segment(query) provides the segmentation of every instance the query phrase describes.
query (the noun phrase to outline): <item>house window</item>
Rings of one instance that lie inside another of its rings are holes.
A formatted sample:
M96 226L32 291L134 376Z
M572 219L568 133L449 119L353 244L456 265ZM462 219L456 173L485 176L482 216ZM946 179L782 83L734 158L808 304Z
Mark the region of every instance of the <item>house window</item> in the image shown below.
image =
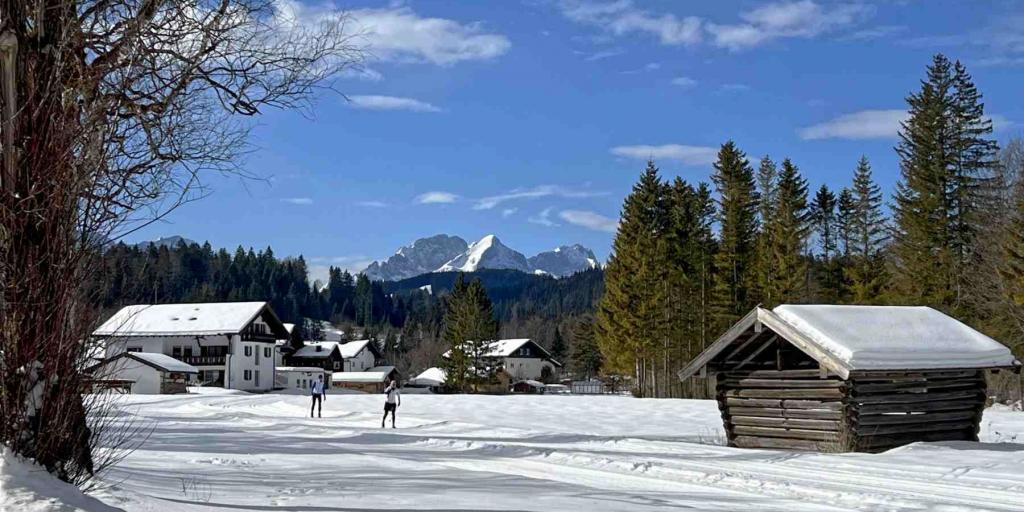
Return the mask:
M243 375L244 380L251 380L252 376L252 374L251 370L244 370Z
M192 357L193 353L193 348L190 346L183 348L183 356L187 358Z
M252 347L250 346L245 346L244 349L244 355L247 357L252 356Z
M174 346L173 348L172 346L172 357L179 359L181 358L182 354L182 347L178 346Z
M266 358L270 358L271 356L271 348L269 347L265 347L264 350L264 357Z
M334 361L333 366L334 369L336 370L340 369L341 365L341 363L337 361Z

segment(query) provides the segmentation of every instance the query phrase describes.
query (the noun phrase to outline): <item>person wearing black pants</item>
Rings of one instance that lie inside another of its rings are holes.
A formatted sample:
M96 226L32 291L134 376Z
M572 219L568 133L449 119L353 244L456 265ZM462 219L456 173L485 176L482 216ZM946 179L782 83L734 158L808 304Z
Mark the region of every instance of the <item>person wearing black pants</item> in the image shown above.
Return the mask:
M390 381L387 386L385 392L387 396L384 408L384 415L382 419L382 428L384 428L388 414L390 411L392 422L392 428L396 428L395 424L397 407L400 406L401 400L397 381Z
M312 402L310 416L312 419L314 410L317 412L317 417L321 417L322 403L325 399L326 391L323 381L323 376L319 375L317 381L312 382L311 387Z

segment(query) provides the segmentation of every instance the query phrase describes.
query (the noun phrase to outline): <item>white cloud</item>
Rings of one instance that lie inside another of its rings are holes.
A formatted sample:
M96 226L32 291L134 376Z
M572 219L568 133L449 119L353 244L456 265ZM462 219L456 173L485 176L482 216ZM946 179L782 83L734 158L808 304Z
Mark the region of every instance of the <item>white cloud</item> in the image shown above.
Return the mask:
M511 216L517 212L519 210L516 208L507 208L502 210L501 214L503 218L507 218Z
M614 48L613 49L603 50L588 54L585 52L578 52L578 53L586 56L583 60L587 62L592 62L622 55L626 53L623 49Z
M858 3L821 5L811 0L772 2L740 14L743 24L707 24L707 30L712 35L714 45L732 50L739 50L756 46L775 39L784 38L810 38L858 23L875 12L872 7Z
M560 212L559 217L568 223L593 230L613 233L617 230L618 220L607 217L592 211L580 210L567 210Z
M604 192L598 192L586 190L580 190L554 185L541 185L536 187L525 189L521 188L512 190L508 193L485 197L477 200L473 207L476 210L484 210L491 209L499 205L508 201L522 199L532 199L551 196L569 198L578 198L593 197L607 194Z
M347 79L356 79L371 82L379 82L384 78L381 73L373 69L364 67L362 68L347 68L340 73L340 77Z
M812 140L833 138L852 139L896 138L901 123L907 116L907 111L898 109L889 109L887 110L865 110L843 115L822 123L803 128L798 131L799 136L805 140Z
M886 110L865 110L842 115L828 121L797 130L799 135L803 140L814 140L834 138L858 140L865 139L895 139L898 135L902 122L906 120L908 116L907 111L898 109ZM1002 130L1012 125L1012 121L999 114L989 115L994 130Z
M415 198L415 202L419 204L446 204L453 203L459 199L457 195L449 192L441 191L431 191L420 195Z
M719 89L723 92L744 92L748 91L752 88L748 85L740 83L729 83L721 85Z
M685 88L693 87L699 83L695 79L688 77L682 76L672 78L671 83L674 85Z
M718 149L713 147L681 145L677 144L667 144L665 145L633 145L613 147L610 152L615 155L624 157L644 160L651 159L657 160L664 159L675 160L687 165L704 165L712 163L716 160Z
M281 201L289 204L298 205L308 205L313 204L313 199L308 197L294 197L290 198L284 198L280 199Z
M630 0L619 0L608 2L598 2L587 0L564 0L558 4L564 16L575 22L598 27L616 36L621 36L638 33L656 36L663 45L689 45L699 43L702 36L701 19L693 16L678 18L672 14L655 14L636 8Z
M348 97L350 105L354 108L369 110L400 110L416 112L441 112L440 108L432 104L411 98L377 95L354 95Z
M812 0L781 1L765 4L739 14L740 21L733 23L713 23L696 16L677 16L671 13L655 13L638 8L632 0L561 0L558 5L563 15L574 22L600 28L607 34L618 37L639 33L655 36L664 45L694 45L700 43L709 35L713 45L735 51L756 46L775 39L786 38L810 38L856 25L873 14L875 9L871 6L858 2L820 4ZM863 39L880 36L894 31L894 27L878 27L873 30L862 30L856 37Z
M661 69L661 63L657 62L652 62L647 64L640 68L624 71L621 73L626 74L637 74L647 72L655 71Z
M548 227L555 227L559 225L551 220L550 216L552 212L552 208L549 207L545 209L538 214L527 219L528 222Z
M383 60L406 62L426 62L446 66L463 61L492 59L507 52L512 44L506 36L494 33L488 33L480 22L462 23L451 19L422 17L407 6L379 9L361 9L352 11L353 17L369 42L371 53Z
M389 204L385 202L381 201L371 200L361 201L355 203L359 206L367 207L372 208L385 208L389 206Z

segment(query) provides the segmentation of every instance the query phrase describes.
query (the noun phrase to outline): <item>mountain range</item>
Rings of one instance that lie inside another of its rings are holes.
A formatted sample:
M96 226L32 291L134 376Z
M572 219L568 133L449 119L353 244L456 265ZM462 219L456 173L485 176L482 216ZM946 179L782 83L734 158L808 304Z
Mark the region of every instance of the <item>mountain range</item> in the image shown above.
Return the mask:
M374 262L362 272L374 280L395 281L433 272L472 272L482 269L504 269L536 274L545 274L557 277L565 277L581 271L598 267L599 263L591 250L581 245L561 246L550 251L542 252L529 258L505 245L494 235L488 235L470 244L460 237L441 234L416 240L411 244L403 247L386 260Z

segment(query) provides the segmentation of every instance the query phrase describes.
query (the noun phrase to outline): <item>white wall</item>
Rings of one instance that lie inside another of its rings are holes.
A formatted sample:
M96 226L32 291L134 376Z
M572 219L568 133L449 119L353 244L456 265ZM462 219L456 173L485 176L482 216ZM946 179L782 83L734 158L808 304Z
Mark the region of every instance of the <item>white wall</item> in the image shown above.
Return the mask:
M375 360L372 351L368 348L364 348L356 357L344 360L344 370L348 372L358 372L367 370L375 366Z
M511 375L516 379L523 380L527 379L532 380L541 380L542 373L544 367L550 368L551 374L557 377L557 369L551 362L544 359L536 358L526 358L506 357L504 361L505 371Z
M310 387L311 382L318 380L318 376L323 376L324 372L321 370L282 370L278 369L276 372L278 386L288 389L300 389L308 391Z
M105 379L116 379L133 381L131 388L132 394L160 394L161 372L152 367L126 357L117 360L102 367L101 372L97 377Z
M248 391L270 391L273 387L275 362L274 355L275 347L274 343L242 341L239 335L233 335L231 342L230 356L228 358L228 374L226 384L226 388ZM246 347L251 348L248 357L245 352Z

